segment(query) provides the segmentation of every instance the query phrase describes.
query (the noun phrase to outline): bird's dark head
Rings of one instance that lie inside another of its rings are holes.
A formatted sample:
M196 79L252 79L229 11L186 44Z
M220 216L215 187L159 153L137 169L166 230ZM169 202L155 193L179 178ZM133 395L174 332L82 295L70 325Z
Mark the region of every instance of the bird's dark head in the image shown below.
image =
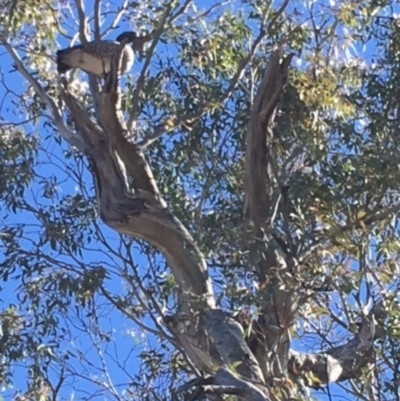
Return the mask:
M119 35L116 39L117 42L124 43L134 43L134 42L137 37L136 33L132 32L123 32L123 33Z
M117 37L116 41L120 43L131 43L134 50L140 50L144 47L142 46L151 39L151 35L149 35L137 36L136 33L127 31L129 32L124 32Z

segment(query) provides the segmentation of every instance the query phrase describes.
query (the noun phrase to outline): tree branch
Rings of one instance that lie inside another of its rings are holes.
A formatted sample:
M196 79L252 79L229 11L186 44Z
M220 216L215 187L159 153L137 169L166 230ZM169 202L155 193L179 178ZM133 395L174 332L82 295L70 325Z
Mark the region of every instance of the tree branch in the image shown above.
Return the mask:
M87 18L84 11L84 5L82 0L75 0L75 4L78 12L79 26L79 35L81 43L86 43L90 40L89 39L86 28L87 28Z
M247 382L245 382L238 378L227 369L223 367L218 370L214 376L196 378L178 388L175 392L177 394L187 391L194 387L201 387L205 394L234 395L240 396L242 400L257 401L255 400L264 401L270 401L266 394Z
M245 215L249 217L252 221L263 224L268 219L269 215L270 201L268 193L270 182L270 177L268 173L268 154L269 150L267 146L268 140L267 136L272 124L276 107L280 99L287 76L287 72L292 56L287 56L281 63L279 51L276 51L271 57L269 65L255 97L250 119L247 136L245 163L245 192L246 196Z
M95 0L94 9L94 36L95 40L99 41L101 38L100 28L101 24L101 0Z
M90 33L87 32L88 24L88 19L85 14L84 8L84 4L82 0L75 0L76 7L78 12L79 28L79 38L81 43L85 43L89 42L90 38ZM98 82L97 78L89 74L88 76L89 84L90 91L93 99L93 105L98 122L100 118L99 105L99 91ZM99 39L99 28L98 24L99 22L98 15L100 4L100 0L96 0L94 7L95 13L95 40Z
M271 147L273 138L272 130L276 108L280 100L287 77L287 72L292 56L281 59L280 54L277 50L272 55L268 66L254 100L251 112L246 139L245 170L244 184L246 199L244 210L245 217L252 225L252 234L249 240L249 253L253 259L249 261L257 271L262 290L260 294L264 303L261 309L261 314L257 324L257 332L254 338L252 349L262 369L265 378L285 376L287 369L289 354L289 337L288 332L297 307L298 295L295 290L299 285L294 278L296 262L292 255L285 254L271 233L272 216L275 210L271 196L271 188L275 184L273 180Z
M359 327L359 331L351 340L344 344L330 349L323 353L318 354L302 353L291 350L288 366L289 373L294 376L299 376L310 371L317 380L308 384L312 387L318 387L333 382L340 382L359 377L362 369L374 361L373 341L380 338L383 334L382 328L385 314L383 300L376 304L367 317L364 318ZM375 321L382 323L378 326Z
M167 209L164 201L153 196L146 196L145 191L138 191L138 196L133 196L129 188L125 168L123 164L124 156L129 157L131 169L134 178L142 188L152 190L154 182L149 166L143 155L137 153L118 155L118 149L114 146L117 140L113 136L123 135L117 115L116 106L112 103L112 99L116 99L117 94L102 94L100 99L101 113L106 133L88 117L86 113L68 92L64 91L63 98L71 112L74 122L86 145L86 152L90 159L92 168L96 183L99 212L104 222L122 234L148 241L163 253L173 272L177 282L190 299L203 299L210 307L214 305L213 294L204 259L187 230Z
M84 152L84 144L76 133L69 130L64 123L60 111L53 100L47 94L39 83L28 71L24 65L18 54L2 35L0 35L0 42L4 47L11 57L18 72L26 79L29 84L31 84L37 94L41 99L49 108L52 114L53 120L60 134L70 145L75 147Z
M154 53L154 51L164 30L164 26L168 17L171 13L173 1L171 1L167 6L159 25L158 29L152 34L153 40L151 45L147 52L145 62L137 82L133 95L132 106L128 120L127 126L129 131L131 130L133 122L134 122L138 115L139 99L140 94L143 89L146 75L150 66L150 63Z
M108 34L108 32L115 29L119 23L122 17L126 11L129 3L129 0L124 0L122 4L119 9L110 25L110 26L105 29L104 30L101 36L102 37Z

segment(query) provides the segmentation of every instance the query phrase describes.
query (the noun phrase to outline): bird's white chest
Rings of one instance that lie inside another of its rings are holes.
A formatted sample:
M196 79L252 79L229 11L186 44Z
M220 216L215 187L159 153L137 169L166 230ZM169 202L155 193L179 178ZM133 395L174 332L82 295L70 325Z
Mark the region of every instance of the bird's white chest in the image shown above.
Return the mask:
M128 45L127 44L124 48L122 56L121 65L121 74L125 74L127 72L132 68L134 60L134 53L132 47Z

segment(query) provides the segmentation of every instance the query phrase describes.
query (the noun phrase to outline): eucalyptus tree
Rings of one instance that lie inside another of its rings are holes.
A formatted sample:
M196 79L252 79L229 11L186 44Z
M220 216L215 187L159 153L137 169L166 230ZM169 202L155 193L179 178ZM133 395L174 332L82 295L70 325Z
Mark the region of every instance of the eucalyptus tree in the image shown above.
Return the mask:
M337 399L347 392L356 400L400 399L400 339L398 197L400 150L399 146L400 28L395 1L298 2L229 0L220 2L143 0L139 2L6 0L0 4L1 90L1 243L2 249L1 370L0 379L6 398L44 400L85 399L147 400L301 400L327 397ZM59 76L55 63L57 50L80 43L116 38L122 31L132 31L151 39L136 52L134 69L127 75L118 75L124 43L112 58L110 75L100 78L75 69Z

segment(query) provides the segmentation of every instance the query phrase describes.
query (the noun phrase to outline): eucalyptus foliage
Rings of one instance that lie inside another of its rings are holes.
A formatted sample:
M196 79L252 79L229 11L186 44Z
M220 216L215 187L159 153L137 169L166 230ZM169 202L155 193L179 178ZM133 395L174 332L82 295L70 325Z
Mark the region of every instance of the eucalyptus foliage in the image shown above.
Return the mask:
M195 367L175 341L163 320L178 308L178 286L163 255L150 244L110 230L99 217L91 161L68 141L60 126L73 133L75 125L63 102L55 62L55 50L98 35L111 40L124 30L159 33L159 41L136 55L135 67L121 82L123 112L130 124L129 141L147 146L145 152L161 193L173 213L191 233L206 259L218 306L244 326L244 337L251 346L252 330L269 293L270 281L259 278L255 266L266 255L249 247L251 225L247 224L244 186L246 135L254 99L273 51L292 56L288 79L274 117L268 154L271 159L268 191L272 201L273 227L265 231L265 247L279 246L284 253L296 253L299 265L294 281L279 277L280 289L299 292L299 302L288 330L291 348L300 352L318 353L343 344L359 334L359 328L379 304L374 320L374 344L366 364L349 379L327 384L311 372L286 375L299 399L331 397L372 400L400 400L400 347L399 262L400 240L398 226L400 170L400 9L395 1L220 1L93 1L4 0L0 5L0 170L1 232L0 380L4 399L33 400L111 399L124 400L199 400L207 397L195 387L177 394L177 388L194 377ZM87 75L76 70L68 78L68 88L93 120L96 113ZM58 119L35 85L39 86L60 111ZM162 24L167 8L174 17Z

